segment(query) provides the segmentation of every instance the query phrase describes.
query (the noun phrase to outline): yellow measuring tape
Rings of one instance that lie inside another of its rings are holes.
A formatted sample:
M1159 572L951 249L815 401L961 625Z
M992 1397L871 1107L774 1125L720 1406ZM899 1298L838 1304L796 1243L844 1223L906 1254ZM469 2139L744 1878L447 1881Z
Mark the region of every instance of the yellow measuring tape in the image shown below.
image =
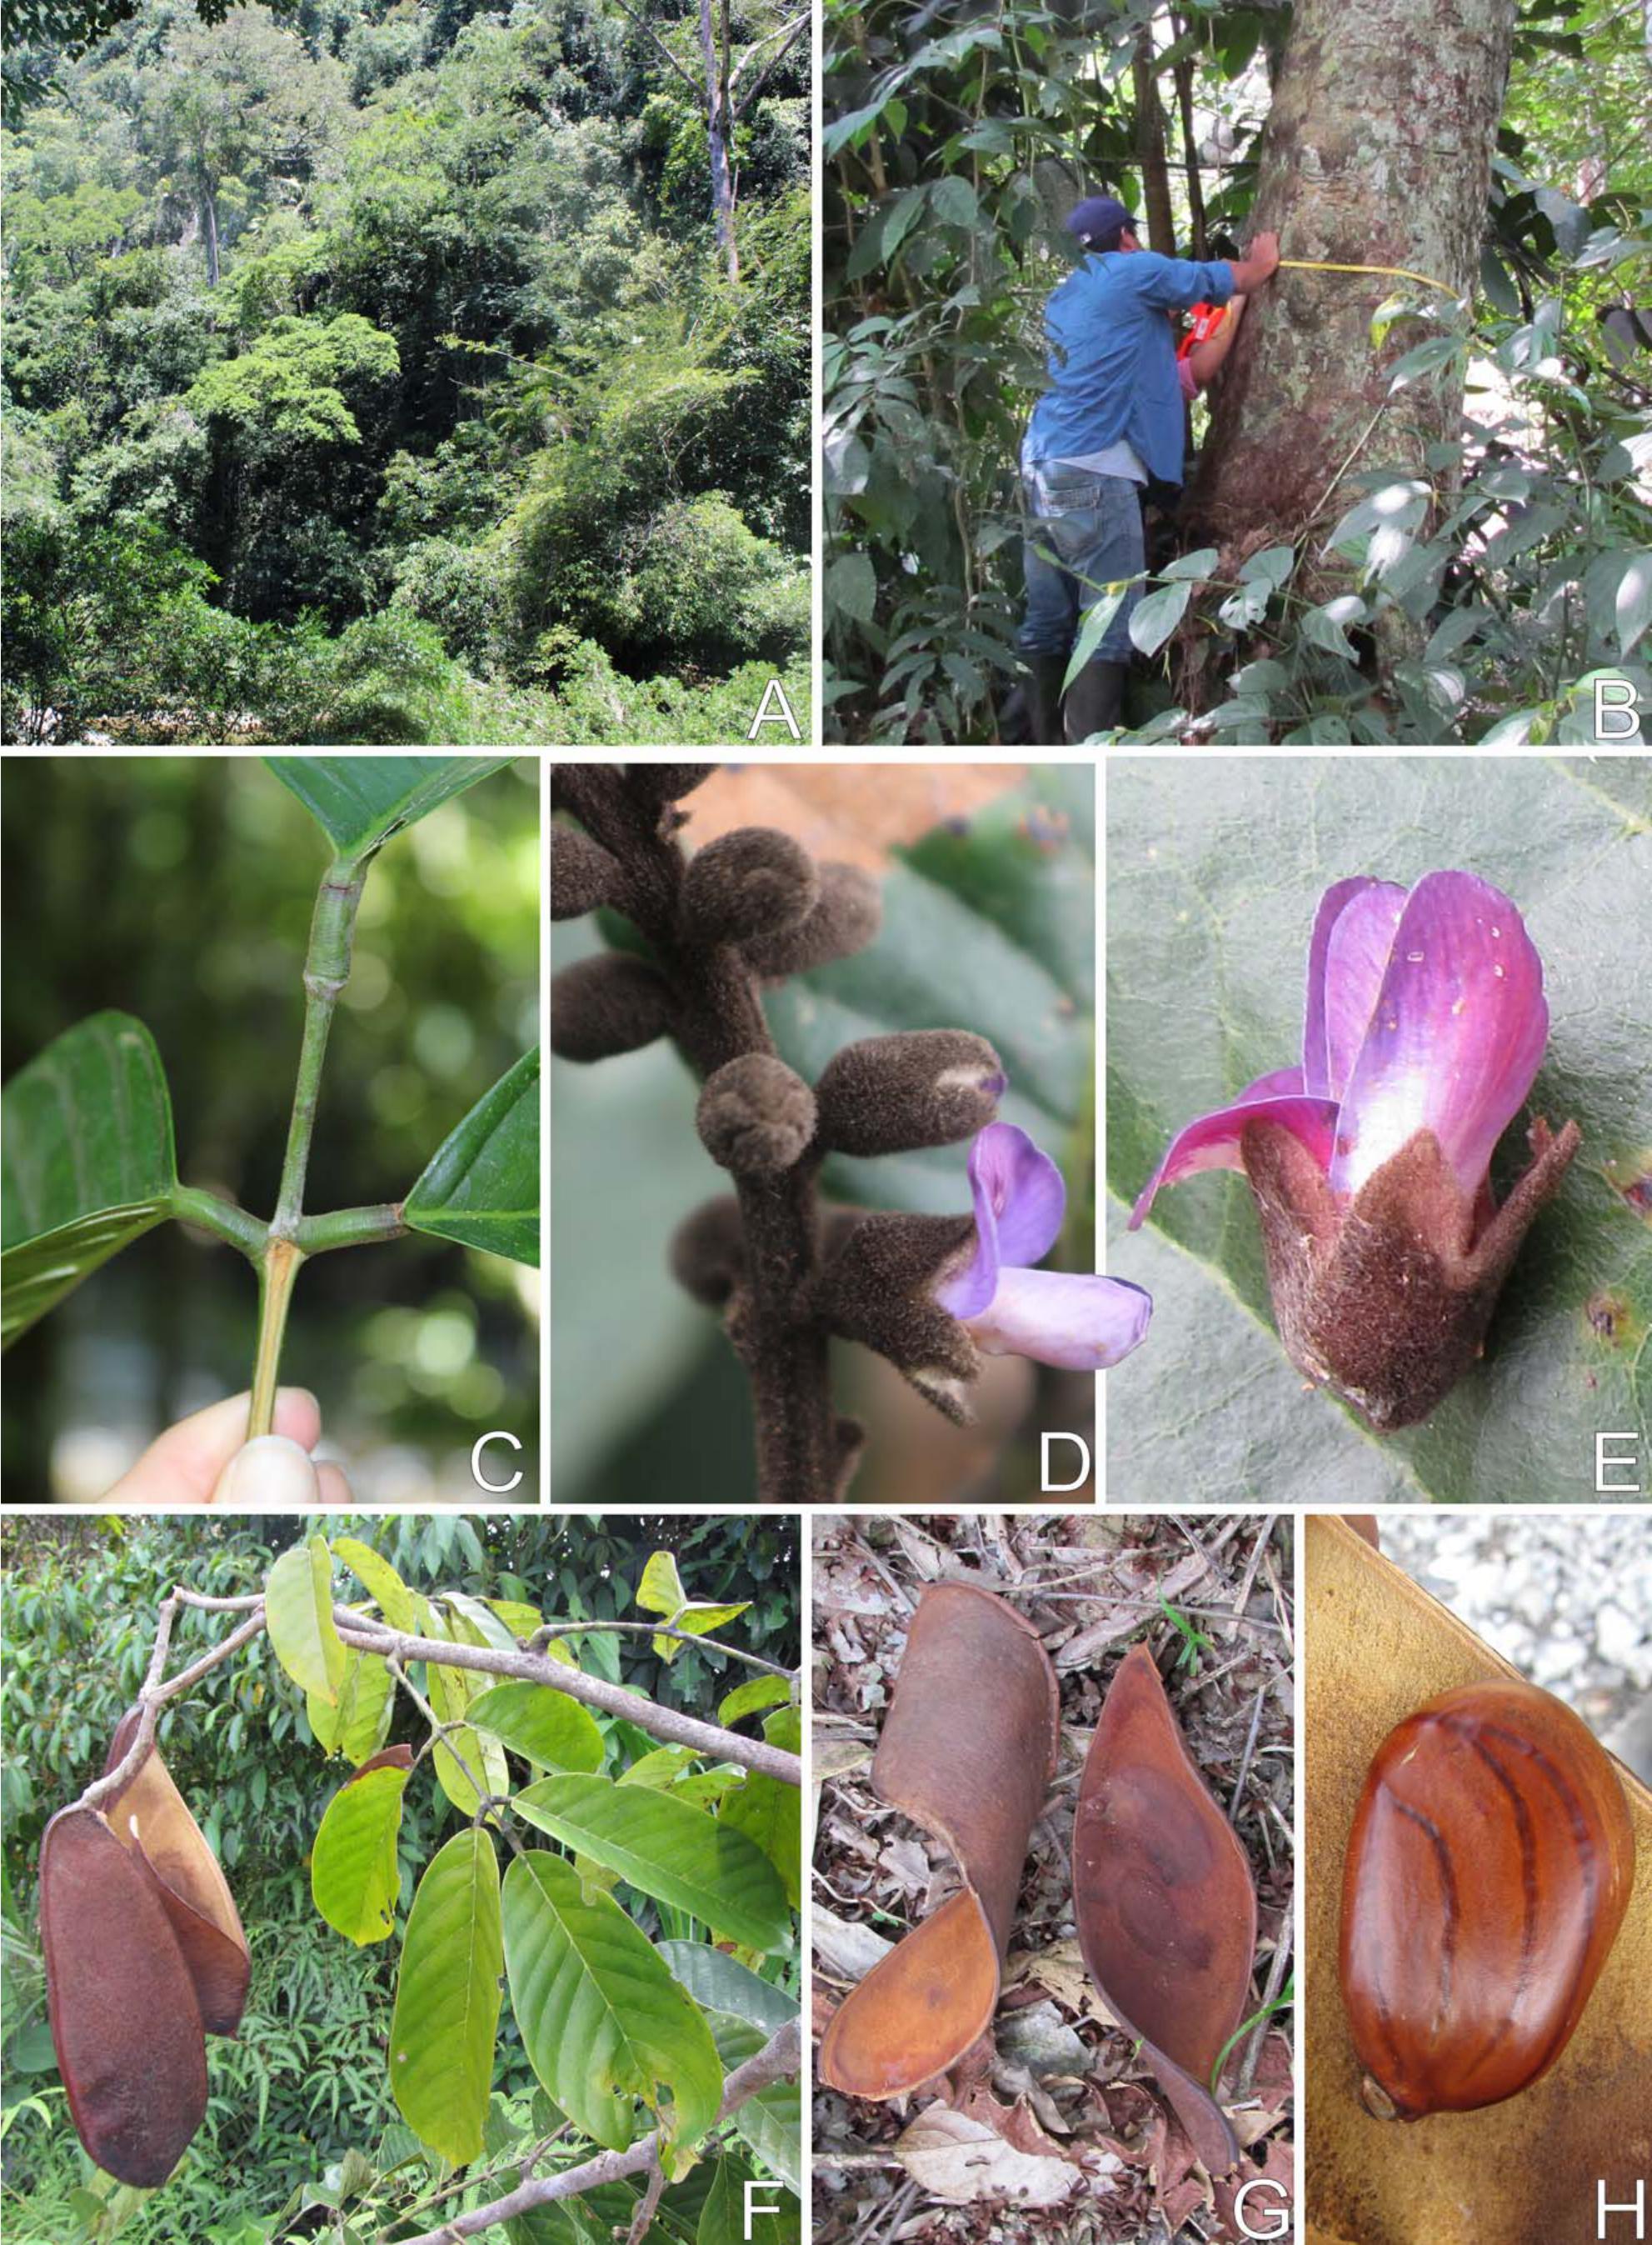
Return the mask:
M1379 265L1355 264L1290 259L1280 259L1280 268L1372 275L1404 278L1419 282L1446 295L1455 297L1459 292L1429 275L1409 268L1391 268Z

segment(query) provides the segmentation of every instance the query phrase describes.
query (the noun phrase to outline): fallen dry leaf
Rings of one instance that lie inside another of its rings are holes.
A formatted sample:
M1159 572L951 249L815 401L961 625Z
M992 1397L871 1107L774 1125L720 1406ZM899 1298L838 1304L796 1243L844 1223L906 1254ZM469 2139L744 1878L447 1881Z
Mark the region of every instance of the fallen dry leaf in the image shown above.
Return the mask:
M1053 2206L1071 2195L1080 2179L1077 2167L1059 2153L1039 2154L1021 2152L978 2120L937 2102L917 2116L892 2147L894 2156L909 2175L932 2196L955 2204L1010 2201L1033 2206Z

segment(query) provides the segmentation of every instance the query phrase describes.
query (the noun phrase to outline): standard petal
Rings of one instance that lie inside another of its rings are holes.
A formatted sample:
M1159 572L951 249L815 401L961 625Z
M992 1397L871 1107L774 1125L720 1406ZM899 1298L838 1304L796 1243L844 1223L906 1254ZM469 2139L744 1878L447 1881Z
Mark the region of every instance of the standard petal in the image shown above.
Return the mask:
M958 1274L937 1289L937 1298L955 1317L968 1319L991 1302L1003 1266L1032 1266L1047 1253L1060 1234L1065 1207L1065 1186L1059 1169L1023 1129L996 1122L979 1131L972 1143L967 1162L976 1221L976 1249L971 1260Z
M1306 1090L1303 1072L1299 1066L1269 1072L1250 1082L1238 1095L1235 1104L1246 1103L1267 1098L1299 1095Z
M1329 1168L1334 1147L1338 1110L1335 1101L1303 1095L1242 1099L1234 1104L1196 1119L1178 1134L1135 1204L1127 1228L1138 1229L1145 1219L1159 1190L1199 1170L1242 1168L1239 1143L1244 1129L1251 1122L1273 1122L1294 1133L1322 1167Z
M1324 1016L1328 1096L1343 1099L1376 1007L1384 977L1407 899L1407 891L1398 885L1374 882L1346 905L1330 932L1324 987Z
M1343 1102L1330 1178L1333 1192L1350 1196L1420 1129L1432 1129L1466 1191L1476 1194L1485 1179L1493 1146L1527 1095L1546 1045L1548 1019L1540 960L1515 906L1502 892L1465 872L1428 874L1412 892L1399 925L1373 1017Z
M1351 905L1371 890L1392 887L1371 876L1357 876L1335 883L1324 892L1317 908L1310 945L1303 1033L1303 1089L1315 1096L1338 1096L1330 1069L1327 1028L1327 983L1331 935L1337 923ZM1395 889L1396 899L1403 902L1405 890ZM1374 1004L1376 984L1370 994Z
M1001 1271L998 1289L983 1312L967 1321L967 1331L984 1353L1018 1354L1050 1366L1081 1371L1104 1369L1120 1361L1144 1340L1154 1308L1151 1298L1142 1288L1106 1276L1006 1267Z

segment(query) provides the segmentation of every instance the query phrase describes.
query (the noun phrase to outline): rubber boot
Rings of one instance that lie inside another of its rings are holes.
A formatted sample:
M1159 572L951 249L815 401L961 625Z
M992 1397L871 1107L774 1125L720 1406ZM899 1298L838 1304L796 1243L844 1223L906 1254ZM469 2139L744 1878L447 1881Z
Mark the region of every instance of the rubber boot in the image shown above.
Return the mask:
M1044 747L1062 745L1066 738L1062 728L1061 690L1068 658L1061 655L1034 653L1023 656L1028 671L1025 691L1028 729L1027 745Z
M1127 665L1122 662L1091 661L1080 672L1065 701L1066 738L1068 743L1081 743L1098 733L1116 729L1121 722Z

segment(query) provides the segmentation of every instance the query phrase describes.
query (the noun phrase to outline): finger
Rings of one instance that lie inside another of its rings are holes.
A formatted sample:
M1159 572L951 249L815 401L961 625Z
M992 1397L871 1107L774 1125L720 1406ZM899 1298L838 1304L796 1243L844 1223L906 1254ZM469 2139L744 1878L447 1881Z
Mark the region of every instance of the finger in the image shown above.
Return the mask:
M215 1509L289 1510L314 1507L320 1500L317 1470L308 1452L295 1441L280 1434L259 1437L240 1448L227 1463L209 1500Z
M120 1507L170 1506L207 1503L229 1461L245 1442L250 1398L245 1392L206 1407L163 1432L115 1486L105 1501ZM308 1451L320 1437L321 1414L315 1397L305 1389L292 1387L279 1390L274 1416L274 1431Z
M349 1508L353 1505L354 1500L348 1481L342 1468L330 1462L316 1466L316 1475L319 1484L319 1501L322 1505Z

